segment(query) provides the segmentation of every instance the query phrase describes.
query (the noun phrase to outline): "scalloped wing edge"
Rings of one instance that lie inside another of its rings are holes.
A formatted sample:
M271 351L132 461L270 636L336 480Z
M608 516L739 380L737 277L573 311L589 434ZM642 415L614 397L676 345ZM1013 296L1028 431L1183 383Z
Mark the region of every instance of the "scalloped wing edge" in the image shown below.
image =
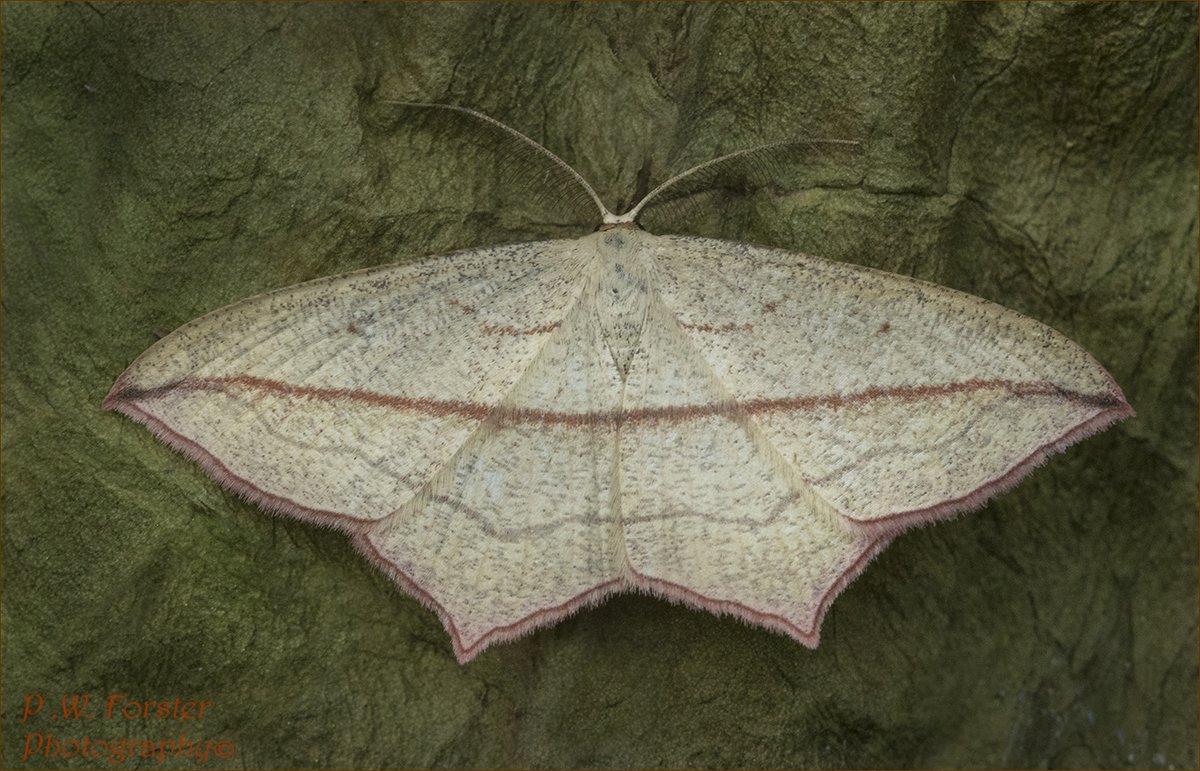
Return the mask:
M964 496L928 508L900 513L866 523L844 515L848 522L873 536L866 547L822 595L811 629L803 629L785 619L733 601L711 598L677 584L631 572L632 580L616 578L601 583L556 606L544 608L514 623L494 628L473 642L463 642L453 617L424 588L377 552L366 537L365 527L372 524L337 512L315 510L265 491L233 473L204 447L175 431L131 401L119 399L124 377L117 381L103 403L104 409L118 412L143 425L161 441L198 464L208 476L233 493L274 515L284 515L347 533L356 549L400 588L436 614L450 636L455 656L459 664L466 664L491 645L516 639L538 628L548 626L583 609L599 605L611 595L626 592L639 592L722 616L730 615L749 624L781 633L812 649L818 646L823 619L835 599L897 536L911 527L928 524L982 507L989 499L1013 487L1054 454L1135 414L1114 381L1114 388L1123 403L1118 407L1105 409L1050 442L1044 443L1005 473Z

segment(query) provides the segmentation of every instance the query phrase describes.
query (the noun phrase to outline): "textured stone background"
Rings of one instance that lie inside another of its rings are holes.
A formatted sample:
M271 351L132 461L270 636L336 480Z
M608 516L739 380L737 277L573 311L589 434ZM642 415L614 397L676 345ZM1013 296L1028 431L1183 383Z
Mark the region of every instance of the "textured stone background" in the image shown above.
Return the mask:
M1196 766L1197 9L1193 4L284 6L31 5L4 3L3 767L80 767L79 760L20 759L26 736L233 739L237 757L208 767L535 766ZM781 636L645 597L625 596L458 666L438 620L367 566L338 534L264 515L224 491L134 423L98 408L114 377L161 332L248 294L328 274L465 247L586 232L563 215L529 203L531 182L467 126L430 133L381 100L398 98L470 104L527 132L576 166L614 206L676 170L733 149L799 134L862 139L864 150L780 165L772 184L705 195L673 229L773 245L915 275L991 298L1052 325L1088 348L1120 381L1139 416L1061 455L982 511L902 536L834 605L815 653ZM203 722L20 719L26 694L213 699Z

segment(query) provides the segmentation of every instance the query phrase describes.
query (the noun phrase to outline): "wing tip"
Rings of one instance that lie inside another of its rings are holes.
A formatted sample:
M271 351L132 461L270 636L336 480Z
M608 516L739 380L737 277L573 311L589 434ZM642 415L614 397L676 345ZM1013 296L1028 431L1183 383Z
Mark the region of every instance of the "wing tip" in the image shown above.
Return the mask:
M1136 416L1136 413L1119 389L1115 389L1109 405L1055 439L1038 447L1003 474L959 498L951 499L929 507L884 515L873 519L863 519L843 514L849 522L869 532L887 532L896 535L912 527L935 523L963 513L980 509L992 498L1013 488L1052 456L1085 439L1102 431L1123 420Z
M134 416L124 412L121 406L130 400L127 395L127 390L126 381L129 370L127 368L116 380L105 397L101 404L102 409L108 411L118 411L136 420Z
M215 456L201 445L166 425L163 421L143 409L136 398L129 396L130 389L123 387L119 379L102 404L103 409L117 412L146 427L157 439L194 462L212 479L228 491L273 515L284 515L301 521L341 531L353 535L370 523L338 512L313 509L286 498L267 492L231 471Z

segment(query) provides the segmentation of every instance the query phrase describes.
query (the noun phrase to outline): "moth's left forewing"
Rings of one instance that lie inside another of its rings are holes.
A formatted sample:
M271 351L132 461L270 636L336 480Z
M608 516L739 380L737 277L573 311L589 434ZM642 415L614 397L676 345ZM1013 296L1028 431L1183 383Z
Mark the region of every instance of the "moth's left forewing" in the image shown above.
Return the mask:
M120 376L104 404L149 426L156 434L197 461L218 481L268 508L351 530L389 515L415 495L481 424L488 411L511 389L559 323L578 292L572 241L549 241L468 251L320 279L242 300L190 322L151 346Z

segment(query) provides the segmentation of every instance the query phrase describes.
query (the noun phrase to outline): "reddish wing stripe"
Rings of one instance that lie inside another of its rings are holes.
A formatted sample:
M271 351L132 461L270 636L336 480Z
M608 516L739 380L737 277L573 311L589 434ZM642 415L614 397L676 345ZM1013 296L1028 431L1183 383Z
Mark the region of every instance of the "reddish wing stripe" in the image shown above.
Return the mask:
M149 389L125 388L114 395L116 399L122 401L136 401L159 398L175 391L215 391L222 392L242 388L283 396L304 398L322 401L340 401L345 400L403 411L421 412L435 417L458 416L481 420L488 416L490 409L486 404L458 401L400 397L356 389L298 386L269 379L242 375L221 377L189 378Z
M605 427L641 423L676 422L716 415L722 416L747 415L854 407L881 400L912 401L987 390L1005 391L1017 397L1048 397L1099 409L1117 409L1124 403L1113 394L1086 394L1062 388L1047 382L1021 382L1006 380L974 380L932 385L871 388L854 393L768 399L593 413L564 413L515 408L499 408L475 402L394 396L364 390L293 385L270 379L242 375L236 376L185 379L150 389L124 388L114 395L115 400L131 402L159 398L173 391L224 391L246 389L283 396L326 401L354 401L362 404L441 417L457 416L481 421L489 418L501 423L529 423Z

